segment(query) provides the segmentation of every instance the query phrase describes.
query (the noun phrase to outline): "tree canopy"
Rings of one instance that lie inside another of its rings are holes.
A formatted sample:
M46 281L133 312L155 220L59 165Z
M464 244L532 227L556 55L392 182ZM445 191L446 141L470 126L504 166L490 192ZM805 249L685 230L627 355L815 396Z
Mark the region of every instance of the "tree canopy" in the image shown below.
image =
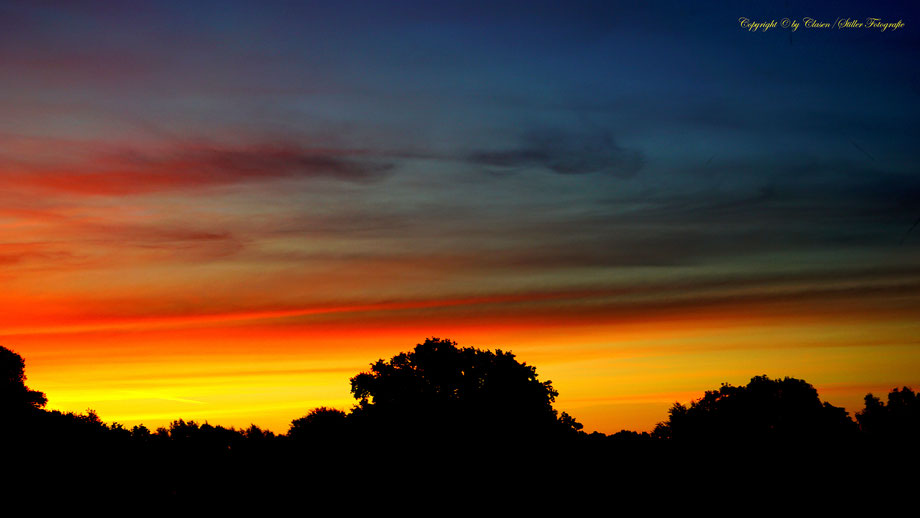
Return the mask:
M302 440L342 440L347 434L346 413L337 409L324 407L320 407L310 411L307 415L292 421L287 436L293 439Z
M887 405L870 393L865 396L865 408L856 414L860 429L870 435L881 437L909 437L914 438L920 435L920 393L916 393L906 386L901 389L895 388L889 392Z
M351 392L359 402L353 413L358 419L381 426L444 434L513 434L517 436L574 433L582 426L564 412L560 417L552 406L558 393L549 381L539 381L535 367L517 361L514 354L497 349L493 351L468 347L460 348L451 340L430 338L410 352L401 353L386 361L381 359L371 365L370 369L351 378Z
M26 412L43 407L48 402L43 392L31 390L25 385L26 377L24 371L25 363L22 357L16 353L0 345L0 408L4 413L19 412Z
M669 411L668 421L659 424L655 431L657 436L677 439L702 439L727 440L772 438L779 439L824 438L844 436L855 431L855 424L849 417L845 409L821 402L814 387L803 380L794 378L772 379L764 375L753 377L746 386L736 387L725 383L717 390L706 391L703 397L687 406L676 402Z

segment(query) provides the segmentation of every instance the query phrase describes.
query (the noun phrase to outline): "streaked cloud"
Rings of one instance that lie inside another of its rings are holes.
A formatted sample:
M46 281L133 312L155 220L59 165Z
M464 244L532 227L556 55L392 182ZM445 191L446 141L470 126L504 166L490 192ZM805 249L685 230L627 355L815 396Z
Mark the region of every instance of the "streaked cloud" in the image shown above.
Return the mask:
M571 175L595 173L607 174L619 177L631 177L641 169L645 159L640 151L621 147L608 132L599 131L579 133L575 133L558 130L533 131L519 137L520 143L516 146L502 149L482 150L471 153L467 158L471 163L484 166L495 172L512 172L524 169L542 168L560 174Z
M366 156L364 152L345 150L311 149L285 144L233 147L209 145L192 145L155 152L101 150L83 157L80 162L60 162L52 165L0 164L6 171L2 178L9 184L54 192L103 195L124 195L186 190L251 182L263 182L286 178L306 179L327 178L351 182L368 182L378 180L393 168L393 163Z
M363 3L353 8L322 2L3 2L0 6L0 321L3 342L36 363L35 386L76 405L111 392L100 380L157 379L174 387L163 397L204 402L198 416L269 415L282 427L308 402L349 402L345 372L327 372L323 363L361 366L380 354L394 354L432 332L490 347L512 345L539 359L572 400L600 403L698 391L701 383L748 380L755 365L853 391L889 380L901 383L915 373L920 241L909 230L920 214L916 31L873 33L746 33L722 7L669 1L630 6L601 2L462 2ZM841 16L865 7L850 0L796 14L796 8L752 6L746 16ZM140 404L139 394L106 409L131 418L174 416L165 400ZM918 8L899 5L872 14L913 19Z

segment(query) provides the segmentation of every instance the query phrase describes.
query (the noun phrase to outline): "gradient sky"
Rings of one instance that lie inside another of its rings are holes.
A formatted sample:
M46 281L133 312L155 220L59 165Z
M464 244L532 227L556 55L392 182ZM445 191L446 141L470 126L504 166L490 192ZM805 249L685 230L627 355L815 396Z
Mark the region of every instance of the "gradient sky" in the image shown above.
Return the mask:
M350 408L349 377L432 336L455 339L460 345L512 350L561 392L555 407L573 414L589 431L650 430L674 401L686 402L721 383L744 384L754 375L795 376L815 384L824 399L856 412L865 394L920 382L920 228L909 231L920 216L920 17L914 4L747 2L659 2L643 7L603 2L77 2L1 0L0 22L0 343L26 358L29 387L46 392L50 408L77 411L94 408L103 420L156 427L178 418L286 432L289 421L320 405ZM737 20L870 18L907 24L902 30L744 30Z

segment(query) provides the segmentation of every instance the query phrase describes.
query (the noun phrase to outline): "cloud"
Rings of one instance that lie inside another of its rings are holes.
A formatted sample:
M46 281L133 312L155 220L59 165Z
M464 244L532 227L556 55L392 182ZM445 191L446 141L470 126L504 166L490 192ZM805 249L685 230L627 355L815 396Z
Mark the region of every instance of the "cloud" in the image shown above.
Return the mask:
M920 272L916 267L886 269L839 269L823 272L807 272L787 274L719 275L665 279L655 282L636 282L606 283L588 288L495 290L475 295L406 296L389 299L379 297L298 302L270 301L256 302L238 299L195 300L194 304L177 303L175 299L163 299L157 294L133 292L123 297L110 295L83 297L78 311L51 298L50 307L64 309L59 314L43 313L26 320L12 318L4 328L6 334L24 334L61 333L124 329L161 329L191 326L220 326L245 323L259 325L272 321L304 324L311 321L367 322L371 320L396 322L454 316L510 321L537 317L583 319L595 322L611 319L652 319L659 315L711 310L722 315L755 311L762 315L778 312L796 316L806 307L813 312L827 311L831 313L910 312L908 301L917 300Z
M571 175L597 173L608 174L623 178L634 176L644 165L644 156L639 151L625 148L618 145L609 133L601 131L588 133L576 133L554 130L529 132L521 137L519 145L510 148L475 151L466 157L469 162L487 167L497 172L504 172L527 168L543 168L559 174Z
M169 262L209 262L230 257L244 251L251 240L226 229L224 223L201 221L117 221L125 216L124 212L113 211L110 222L95 216L76 216L51 210L25 213L0 209L0 220L12 216L18 219L5 227L8 241L0 244L0 265L7 269L2 273L16 272L20 277L26 273L96 269L110 270L128 265Z
M209 260L235 254L245 247L243 240L226 231L215 231L173 224L159 223L149 224L92 224L76 225L72 227L81 234L83 243L100 245L119 250L136 249L151 251L165 251L176 257L190 259Z
M67 261L73 258L73 254L65 250L55 247L53 243L31 242L33 243L6 243L0 244L0 265L7 268L31 262L56 263Z
M296 179L326 178L349 182L370 182L380 179L394 167L392 162L373 157L362 151L331 149L312 149L286 144L272 144L263 146L231 147L192 145L155 152L99 149L72 157L57 157L54 163L29 164L29 157L19 157L15 163L0 164L0 170L15 171L2 177L12 186L71 193L105 195L124 195L194 189L291 178Z

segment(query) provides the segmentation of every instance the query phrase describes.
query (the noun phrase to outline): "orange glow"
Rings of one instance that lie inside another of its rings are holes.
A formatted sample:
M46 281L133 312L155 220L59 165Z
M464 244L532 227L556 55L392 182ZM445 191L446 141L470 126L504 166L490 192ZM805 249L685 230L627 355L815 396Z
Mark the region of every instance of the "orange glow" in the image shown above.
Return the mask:
M916 33L909 30L857 31L827 44L828 31L800 31L788 42L742 30L715 7L661 10L639 4L624 14L601 3L527 6L414 1L409 9L368 1L360 10L335 8L334 2L162 2L116 2L3 2L0 11L0 344L24 357L29 388L46 393L49 409L80 412L92 407L104 421L155 428L181 418L240 428L253 424L281 433L316 406L351 408L350 379L376 361L408 350L432 336L465 346L512 351L560 392L554 407L581 421L586 431L652 430L676 401L686 403L725 382L741 386L757 375L804 378L829 402L857 412L866 393L920 384L920 185L917 125ZM842 67L858 55L861 73L848 75Z
M45 142L54 152L73 161L73 172L36 163L1 172L0 181L13 200L0 208L0 343L25 357L30 387L47 393L50 408L77 411L94 408L104 420L157 427L180 417L242 427L254 423L280 432L315 406L351 407L348 379L373 361L404 351L430 336L454 339L464 346L512 350L561 392L555 407L578 418L589 431L651 430L675 400L686 402L723 382L743 384L753 375L796 376L815 384L828 401L857 411L866 391L917 384L920 276L909 266L834 272L817 268L792 274L780 267L751 274L744 269L700 268L668 273L654 267L634 267L581 273L526 267L520 270L489 261L495 245L488 237L464 247L438 235L416 248L398 236L380 237L363 229L360 215L341 223L335 216L338 206L317 197L308 216L284 205L284 171L258 193L272 201L225 188L228 182L246 182L260 165L295 162L316 151L293 149L228 151L184 148L153 161L123 153L105 154L97 143ZM19 139L7 147L21 153L42 149L42 143ZM240 159L227 177L208 173L228 159ZM175 191L195 182L196 196Z
M50 407L78 411L93 407L103 418L131 425L161 426L176 418L205 420L240 427L255 423L282 433L290 421L317 406L351 407L348 379L373 361L406 350L426 336L450 337L464 345L511 350L522 360L537 366L542 379L550 379L561 394L555 406L575 416L589 429L611 433L623 428L649 431L675 401L687 402L723 382L742 384L755 374L802 377L817 386L825 399L855 412L868 388L880 392L888 385L911 384L920 355L911 345L920 323L865 313L863 319L778 315L751 306L735 315L723 309L659 314L654 318L617 317L614 311L607 320L562 312L554 318L544 318L536 308L465 314L463 303L478 307L479 299L432 304L412 303L333 308L329 311L263 312L176 318L102 321L89 328L44 329L7 335L3 340L28 358L29 385L47 392ZM498 300L518 302L518 296Z

